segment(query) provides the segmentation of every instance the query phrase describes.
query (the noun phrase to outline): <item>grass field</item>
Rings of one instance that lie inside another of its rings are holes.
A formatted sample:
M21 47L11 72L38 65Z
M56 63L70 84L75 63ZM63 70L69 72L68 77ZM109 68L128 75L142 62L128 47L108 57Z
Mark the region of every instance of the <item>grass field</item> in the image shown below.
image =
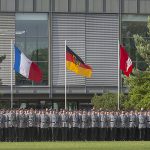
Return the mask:
M27 142L17 143L13 143L1 142L0 145L0 150L33 150L31 149L36 150L150 150L150 142L146 141L148 142L30 142L32 143Z

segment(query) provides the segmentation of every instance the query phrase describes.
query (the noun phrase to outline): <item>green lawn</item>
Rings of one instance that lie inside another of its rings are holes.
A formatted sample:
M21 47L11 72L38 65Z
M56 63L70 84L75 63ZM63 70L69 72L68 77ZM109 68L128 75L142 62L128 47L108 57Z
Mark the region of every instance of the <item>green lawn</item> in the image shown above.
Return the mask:
M30 142L25 142L19 143L21 142L15 143L9 143L1 142L0 145L0 150L10 150L8 149L15 150L51 150L150 150L150 142L146 141L148 142L34 142L28 143Z

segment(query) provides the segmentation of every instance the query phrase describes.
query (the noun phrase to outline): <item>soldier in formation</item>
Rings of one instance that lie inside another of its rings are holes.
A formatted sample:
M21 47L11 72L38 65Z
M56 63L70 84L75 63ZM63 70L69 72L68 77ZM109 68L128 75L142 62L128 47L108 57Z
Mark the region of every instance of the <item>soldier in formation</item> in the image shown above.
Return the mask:
M139 111L141 112L134 111L126 112L127 111L118 112L110 111L88 110L90 111L82 110L77 110L73 111L61 110L59 111L46 109L40 110L28 109L30 110L24 109L20 109L6 110L2 109L0 112L0 141L12 141L10 142L17 141L81 141L79 140L85 141L89 140L93 141L116 140L150 140L150 111Z

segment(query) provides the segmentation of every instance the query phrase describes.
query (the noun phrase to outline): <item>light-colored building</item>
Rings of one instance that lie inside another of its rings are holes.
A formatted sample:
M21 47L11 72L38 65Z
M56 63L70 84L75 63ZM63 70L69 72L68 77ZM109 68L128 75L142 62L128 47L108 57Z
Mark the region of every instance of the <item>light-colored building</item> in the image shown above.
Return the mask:
M132 35L136 33L142 34L145 37L147 37L146 30L146 25L147 17L150 13L150 0L0 0L0 55L6 54L6 58L1 65L0 76L4 85L0 85L1 102L10 102L11 66L11 38L15 42L17 47L22 50L28 58L36 62L41 68L44 74L43 81L38 85L13 72L13 84L14 102L18 105L23 102L30 103L44 101L50 105L59 102L60 105L64 103L64 71L65 61L64 57L65 49L65 40L67 40L67 45L72 49L88 64L92 66L93 70L93 74L92 78L88 79L80 76L76 76L74 73L67 71L67 98L71 106L73 102L76 107L81 103L89 103L94 93L100 94L104 92L117 92L118 78L118 40L125 44L128 51L134 64L134 66L143 69L145 65L144 61L138 55L135 48ZM20 35L15 34L16 31L26 31ZM122 86L122 91L126 93L127 89Z

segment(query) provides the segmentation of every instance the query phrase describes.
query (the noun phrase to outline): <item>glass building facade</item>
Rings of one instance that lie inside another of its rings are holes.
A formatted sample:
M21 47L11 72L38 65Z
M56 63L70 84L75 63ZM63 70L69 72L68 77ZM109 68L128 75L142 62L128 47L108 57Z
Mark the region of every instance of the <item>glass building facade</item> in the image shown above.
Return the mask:
M19 13L21 14L16 14L16 31L24 31L24 33L20 35L17 35L16 33L15 41L16 45L29 59L38 64L43 73L43 79L40 85L48 85L48 53L49 55L48 48L48 18L47 14L35 14L33 13L25 14ZM36 85L34 82L30 81L22 76L20 74L16 73L16 85Z

